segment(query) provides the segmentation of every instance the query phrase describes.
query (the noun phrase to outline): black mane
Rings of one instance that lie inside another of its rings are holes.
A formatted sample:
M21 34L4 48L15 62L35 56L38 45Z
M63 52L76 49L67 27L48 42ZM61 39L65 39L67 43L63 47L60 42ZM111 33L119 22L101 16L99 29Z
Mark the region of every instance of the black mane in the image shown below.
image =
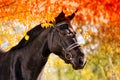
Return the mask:
M10 52L12 50L13 51L17 49L23 48L24 47L30 43L43 31L44 31L45 28L42 28L41 25L42 24L35 26L35 27L26 33L29 37L29 40L25 40L25 36L23 37L21 41L20 41L18 45L17 45L12 48L11 48Z
M4 53L0 48L0 54L3 53Z
M3 57L5 54L4 55L5 52L0 49L0 61L2 56Z

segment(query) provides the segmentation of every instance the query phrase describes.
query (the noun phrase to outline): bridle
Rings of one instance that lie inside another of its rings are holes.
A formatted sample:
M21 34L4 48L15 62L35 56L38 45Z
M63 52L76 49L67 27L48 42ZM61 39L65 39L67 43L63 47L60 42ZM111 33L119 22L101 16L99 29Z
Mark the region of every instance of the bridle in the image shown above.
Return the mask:
M57 27L65 24L69 24L65 21L64 21L60 23L59 23L54 26L54 31L57 33L55 34L58 39L61 43L62 49L63 50L65 54L65 58L68 60L72 60L73 57L70 51L75 48L78 47L80 47L80 45L76 42L72 44L71 44L66 48L64 47L65 43L64 44L65 40L64 42L62 38L61 40L61 36L63 36L60 32L60 31Z

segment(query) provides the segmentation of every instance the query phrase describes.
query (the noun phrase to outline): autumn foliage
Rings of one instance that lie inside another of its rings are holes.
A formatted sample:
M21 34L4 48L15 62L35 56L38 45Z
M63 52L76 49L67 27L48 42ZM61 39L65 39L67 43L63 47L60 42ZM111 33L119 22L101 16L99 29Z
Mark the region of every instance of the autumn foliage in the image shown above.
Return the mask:
M54 22L55 21L55 17L62 11L64 12L66 16L67 16L73 13L77 10L75 17L72 21L72 24L77 27L77 32L81 34L82 34L83 38L86 40L85 49L87 49L89 54L90 53L91 53L96 55L91 55L88 59L87 67L83 70L79 72L73 72L71 68L66 67L62 62L58 63L56 62L54 63L50 61L54 65L54 70L56 69L63 76L68 76L67 78L62 80L83 80L99 80L119 80L120 76L120 67L119 69L120 64L119 60L120 60L120 31L120 0L0 0L0 48L7 50L9 49L20 41L23 36L25 35L27 31L34 27L38 24L43 23L43 27L49 27L49 26L48 22L52 21ZM96 48L95 49L96 44L100 46ZM96 29L96 33L92 30ZM26 37L27 40L30 37ZM54 60L55 62L58 58ZM50 65L48 67L50 70ZM54 77L56 73L57 72L55 72ZM52 74L51 72L48 73ZM98 55L95 54L97 53ZM61 72L59 71L62 70Z
M27 31L36 25L40 23L44 23L43 26L44 27L49 27L48 21L55 21L55 17L62 11L64 12L66 16L67 16L73 13L77 10L76 15L73 21L73 24L77 25L78 28L81 28L81 26L86 25L84 26L89 25L94 26L99 24L101 28L99 31L101 35L102 33L106 35L107 40L115 40L120 41L120 33L119 35L120 26L119 28L120 22L119 24L120 18L120 1L118 0L58 0L60 1L56 0L1 0L0 3L0 27L1 35L0 42L1 44L4 38L5 40L4 36L8 34L11 34L11 35L7 36L7 39L9 39L13 42L10 44L12 44L16 41L11 40L12 35L13 36L16 36L16 34L12 34L16 29L13 28L17 25L18 26L20 25L25 28L24 29L22 33L24 36L26 31ZM17 40L22 38L21 33L14 39L18 38ZM87 34L87 35L91 35L89 31ZM114 35L114 37L111 36ZM7 31L8 30L10 31Z
M58 0L60 1L54 0L18 0L3 0L1 1L0 2L0 19L8 20L9 18L10 20L19 19L21 23L22 22L27 21L25 20L34 21L32 20L36 21L38 20L39 22L44 21L48 21L54 18L62 11L64 11L66 15L66 16L71 14L72 13L77 9L78 9L78 13L77 11L75 20L80 20L82 19L86 21L86 20L91 21L99 22L105 19L108 21L116 21L120 20L120 1L118 0Z

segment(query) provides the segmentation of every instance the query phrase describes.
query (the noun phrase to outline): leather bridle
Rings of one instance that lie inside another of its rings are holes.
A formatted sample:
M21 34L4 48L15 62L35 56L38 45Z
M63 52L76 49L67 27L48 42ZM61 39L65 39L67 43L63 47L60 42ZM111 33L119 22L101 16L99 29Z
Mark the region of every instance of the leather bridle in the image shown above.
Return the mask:
M58 36L58 40L61 42L62 50L63 50L65 54L65 58L68 60L72 60L73 57L70 51L77 47L80 47L80 45L76 42L72 44L70 44L66 49L65 46L65 42L64 44L65 40L61 39L62 36L65 36L60 33L60 29L57 27L65 24L69 24L68 23L64 21L64 22L59 23L54 26L54 31L57 38ZM73 32L73 34L74 34L74 33Z

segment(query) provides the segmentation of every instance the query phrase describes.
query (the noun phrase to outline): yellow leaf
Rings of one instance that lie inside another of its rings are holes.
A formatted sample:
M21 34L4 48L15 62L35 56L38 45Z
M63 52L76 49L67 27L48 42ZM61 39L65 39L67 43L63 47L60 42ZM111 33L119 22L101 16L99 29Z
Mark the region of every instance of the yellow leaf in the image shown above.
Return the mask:
M54 27L52 26L55 26L51 23L43 23L41 24L42 28Z
M25 35L25 40L29 40L29 35Z

